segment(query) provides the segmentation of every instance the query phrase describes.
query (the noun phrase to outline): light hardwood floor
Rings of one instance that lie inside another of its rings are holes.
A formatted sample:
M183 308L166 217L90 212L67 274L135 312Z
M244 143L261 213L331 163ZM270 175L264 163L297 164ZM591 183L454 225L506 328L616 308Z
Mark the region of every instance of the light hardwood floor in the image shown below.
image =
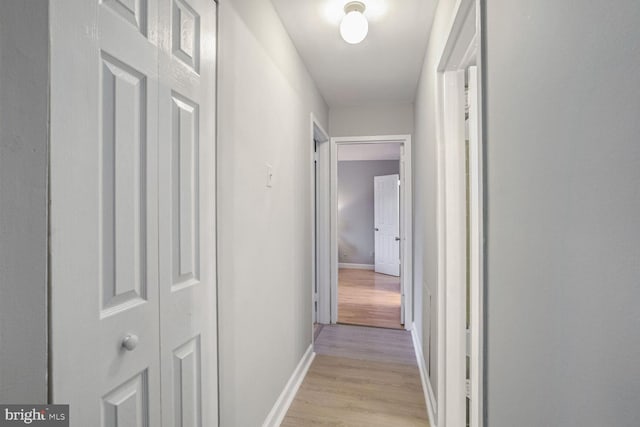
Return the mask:
M324 325L319 323L314 323L313 334L314 343L317 340L318 336L322 329Z
M340 269L338 281L338 323L402 329L401 320L401 309L400 278L377 273L369 270L345 269Z
M281 426L288 427L323 426L368 427L398 427L429 426L423 392L410 333L405 331L345 325L330 325L322 328L315 345L316 356Z

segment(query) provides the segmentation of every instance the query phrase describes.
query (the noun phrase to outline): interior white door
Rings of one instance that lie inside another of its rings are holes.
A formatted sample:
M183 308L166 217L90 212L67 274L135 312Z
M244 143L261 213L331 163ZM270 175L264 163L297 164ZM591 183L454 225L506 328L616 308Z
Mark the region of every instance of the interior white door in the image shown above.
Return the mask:
M213 0L67 0L51 3L51 118L50 143L51 387L53 403L70 403L71 426L136 427L217 425L215 294L215 181L215 4Z
M158 259L158 141L157 137L158 51L153 36L156 32L156 5L155 1L141 2L67 0L50 3L51 43L50 211L51 295L51 379L53 402L70 404L71 426L160 426L160 393Z
M374 244L375 272L396 276L400 276L400 261L399 190L399 174L380 176L374 177Z
M216 3L212 0L162 0L159 7L160 47L159 135L160 177L159 213L160 301L162 388L162 415L166 425L185 426L217 426L217 389L215 229L215 121Z

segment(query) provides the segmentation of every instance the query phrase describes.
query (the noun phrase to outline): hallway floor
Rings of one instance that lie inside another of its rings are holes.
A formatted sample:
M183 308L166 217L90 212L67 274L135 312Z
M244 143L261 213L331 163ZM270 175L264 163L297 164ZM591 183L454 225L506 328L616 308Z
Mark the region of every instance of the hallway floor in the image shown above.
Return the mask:
M281 426L288 427L320 426L377 427L398 427L429 426L425 401L410 333L405 331L346 325L323 326L315 345L316 356Z
M338 283L338 323L400 329L404 329L400 322L401 310L400 277L391 276L368 270L348 269L340 269Z

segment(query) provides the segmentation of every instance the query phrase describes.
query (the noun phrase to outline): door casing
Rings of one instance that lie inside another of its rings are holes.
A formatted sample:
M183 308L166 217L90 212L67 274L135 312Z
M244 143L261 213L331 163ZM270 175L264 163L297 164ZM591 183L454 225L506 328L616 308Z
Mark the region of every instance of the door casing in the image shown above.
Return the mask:
M320 307L326 310L323 314L333 324L337 323L338 315L338 242L337 174L338 156L338 149L339 145L364 144L380 144L399 143L403 148L403 155L400 161L405 163L400 169L401 173L401 219L400 223L401 233L401 252L402 256L401 273L401 286L404 296L404 317L402 321L406 330L410 330L413 322L413 276L412 272L413 248L412 237L413 233L412 212L413 195L412 190L412 158L411 135L375 135L373 136L339 137L332 137L330 141L330 178L329 182L330 206L330 256L326 263L320 267L330 272L329 291L320 296L329 295L329 301L323 300Z
M312 240L312 274L310 283L312 288L312 329L314 322L325 324L331 323L328 313L329 290L328 281L330 274L328 266L329 252L329 228L328 195L327 186L323 183L328 180L327 165L329 135L324 129L315 115L311 112L310 119L310 142L311 146L310 169L310 178L311 210L310 224ZM317 302L317 312L314 311ZM314 167L314 162L318 165Z
M427 405L438 427L463 427L466 423L465 383L466 379L466 299L466 205L464 108L465 70L472 65L477 66L475 104L477 121L475 125L477 134L476 144L469 148L470 227L471 343L471 389L470 426L483 427L483 348L484 290L483 269L484 263L483 176L482 105L481 44L481 5L479 0L459 0L448 34L447 41L438 61L436 110L437 158L437 219L438 259L437 263L438 309L438 402L429 401Z

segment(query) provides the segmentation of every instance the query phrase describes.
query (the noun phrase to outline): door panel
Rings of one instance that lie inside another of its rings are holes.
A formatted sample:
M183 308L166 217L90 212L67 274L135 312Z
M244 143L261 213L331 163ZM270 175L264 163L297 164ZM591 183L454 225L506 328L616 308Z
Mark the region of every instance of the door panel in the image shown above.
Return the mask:
M103 0L103 5L111 10L136 28L142 35L147 36L147 0Z
M199 197L198 193L199 125L198 104L172 92L171 142L172 200L172 237L173 243L172 254L173 280L172 285L174 289L189 286L199 282L199 229L198 206Z
M84 0L51 2L51 139L50 143L51 303L51 390L53 403L69 403L72 426L141 426L160 425L159 304L158 285L157 174L158 152L157 129L158 90L157 85L157 46L144 35L154 27L155 5L132 2L130 12L144 23L144 33L126 17L125 2L88 2ZM139 341L129 351L121 345L127 335L135 335Z
M51 391L53 403L70 403L71 426L217 426L217 387L215 277L215 61L216 4L211 0L67 0L51 3L51 143L50 151L51 295Z
M102 427L149 427L149 412L147 371L145 371L118 387L103 398L102 419Z
M174 351L173 358L174 382L173 387L174 392L175 421L175 425L180 426L197 426L201 425L201 407L202 403L201 394L201 361L200 342L199 337L196 337Z
M161 50L159 64L160 170L160 188L171 190L161 192L159 197L160 245L160 306L161 314L162 413L166 424L181 427L217 425L217 381L215 264L215 92L216 3L211 0L163 0L159 12Z
M186 0L174 0L172 10L172 30L171 34L172 50L173 55L194 71L195 73L199 73L201 36L200 31L200 14L195 10L191 6ZM206 8L207 4L200 4ZM212 23L206 23L207 26Z
M146 76L103 52L101 60L102 112L102 158L101 171L102 217L101 238L103 246L102 266L103 276L102 316L118 312L124 306L136 305L145 301L147 292L146 273L146 247L142 243L147 241L145 204L147 183L145 175L147 152L145 126L147 122L146 111Z

